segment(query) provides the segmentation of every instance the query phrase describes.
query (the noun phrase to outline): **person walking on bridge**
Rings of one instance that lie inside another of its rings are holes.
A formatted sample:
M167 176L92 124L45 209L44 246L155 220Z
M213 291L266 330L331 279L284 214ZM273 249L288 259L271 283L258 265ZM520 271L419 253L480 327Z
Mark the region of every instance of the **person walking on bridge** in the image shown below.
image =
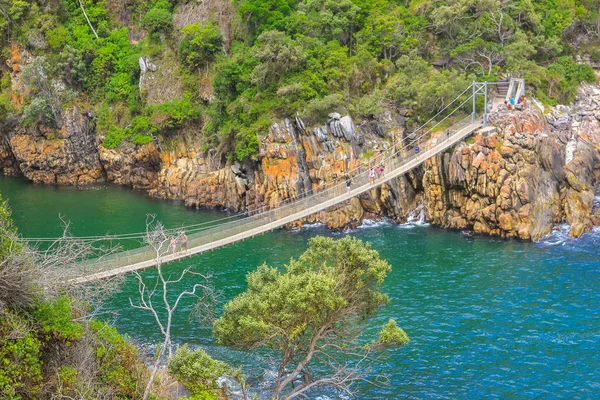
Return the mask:
M352 180L351 179L349 175L346 175L346 185L347 193L349 193L351 189Z
M414 148L415 153L415 157L418 158L418 155L420 151L420 148L418 144L416 144Z
M375 180L375 170L372 166L369 171L369 173L370 183L373 184Z
M182 231L180 235L180 238L181 248L184 253L187 252L188 246L188 238L186 234Z
M172 250L172 255L175 256L177 251L177 239L174 237L172 237L170 242L170 246Z

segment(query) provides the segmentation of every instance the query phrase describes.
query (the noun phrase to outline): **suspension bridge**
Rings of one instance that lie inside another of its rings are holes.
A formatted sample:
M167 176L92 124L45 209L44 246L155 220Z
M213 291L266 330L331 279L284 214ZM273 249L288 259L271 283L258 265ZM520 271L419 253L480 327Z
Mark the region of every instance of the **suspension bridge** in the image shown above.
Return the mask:
M488 105L488 86L493 84L506 85L506 82L487 83L474 82L438 113L414 132L415 134L400 147L382 157L377 163L385 168L385 175L374 180L369 177L369 168L360 167L347 173L352 183L348 190L344 176L313 189L314 192L295 199L289 199L267 209L253 210L251 214L229 217L207 223L177 228L177 231L189 230L187 250L172 254L165 244L164 253L158 256L156 251L148 245L132 250L119 252L95 259L83 260L74 264L72 269L65 271L67 278L74 283L87 283L156 266L158 262L165 264L232 244L282 227L288 224L327 209L373 189L411 170L456 144L487 124L487 105L478 115L476 100L478 96L484 96L484 104ZM81 237L72 239L93 241L143 238L143 234L124 234L104 237ZM454 115L464 113L465 107L472 108L471 114L443 130L444 122ZM55 240L52 238L23 238L30 242ZM436 129L444 131L437 135L431 135ZM418 143L421 150L416 154L415 148ZM514 83L510 83L510 90L514 90Z

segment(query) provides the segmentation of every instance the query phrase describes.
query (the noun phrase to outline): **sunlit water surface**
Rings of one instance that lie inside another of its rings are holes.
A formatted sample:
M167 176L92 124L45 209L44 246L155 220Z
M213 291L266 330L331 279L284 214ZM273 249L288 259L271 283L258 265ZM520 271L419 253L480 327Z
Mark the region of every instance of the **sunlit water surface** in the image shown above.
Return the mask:
M359 388L359 398L378 399L409 398L600 398L600 229L576 240L568 239L565 226L536 244L479 237L468 237L456 232L447 232L421 224L395 225L385 222L366 225L348 234L370 242L394 268L384 283L384 290L390 295L391 303L377 314L368 333L374 335L378 327L393 316L412 339L408 346L387 352L387 359L378 365L378 372L389 374L391 381L387 387L375 388L365 385ZM58 188L31 185L15 179L1 178L0 191L9 200L15 221L24 237L55 236L61 232L59 214L72 222L72 232L78 235L136 232L144 229L145 214L154 213L169 227L198 223L223 217L223 212L186 210L181 203L152 200L140 193L112 186L83 189ZM212 275L214 285L221 291L224 302L246 289L245 274L264 262L280 266L306 249L308 239L318 234L337 236L319 226L295 231L277 231L168 266L166 270L174 275L186 265L195 265L198 270ZM216 344L210 329L188 318L190 305L188 301L175 318L173 334L176 342L203 346L213 356L244 367L256 389L268 386L272 367L264 356L229 349ZM130 308L129 299L137 296L137 284L130 276L123 290L111 300L110 309L119 313L113 324L143 346L150 346L162 339L151 315ZM193 279L186 279L172 294L191 286ZM143 275L150 278L155 272L148 269Z

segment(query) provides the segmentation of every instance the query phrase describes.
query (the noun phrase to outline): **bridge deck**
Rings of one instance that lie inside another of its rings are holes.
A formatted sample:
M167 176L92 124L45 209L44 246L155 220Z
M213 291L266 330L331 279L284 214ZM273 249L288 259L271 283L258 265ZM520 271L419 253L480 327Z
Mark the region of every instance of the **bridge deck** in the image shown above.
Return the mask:
M178 253L174 256L170 254L161 256L161 263L167 263L221 247L273 230L331 207L379 186L407 172L462 140L482 126L481 118L473 123L468 119L460 122L450 128L450 135L442 140L432 139L424 146L418 156L413 153L405 156L396 155L380 162L385 166L385 176L371 183L368 176L368 171L364 171L352 177L352 186L349 192L344 182L288 204L263 213L215 226L189 236L188 251ZM114 254L99 260L92 260L81 263L76 270L72 272L71 281L75 283L86 283L155 266L157 261L155 253L145 246L144 248Z

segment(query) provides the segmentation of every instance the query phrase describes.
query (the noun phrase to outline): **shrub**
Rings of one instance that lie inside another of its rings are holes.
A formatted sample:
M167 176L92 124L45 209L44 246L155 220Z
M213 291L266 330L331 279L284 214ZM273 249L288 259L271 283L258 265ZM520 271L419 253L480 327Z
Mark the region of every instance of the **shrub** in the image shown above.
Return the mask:
M23 108L21 119L21 123L25 126L29 126L39 124L51 125L55 123L52 108L46 98L42 96L35 96L28 105Z
M321 98L315 99L307 103L301 115L310 122L317 122L325 120L328 114L334 112L343 112L344 97L340 94L331 94Z
M180 127L189 121L199 120L201 117L201 108L191 102L191 101L188 95L184 99L168 102L148 108L151 114L151 122L163 128L167 128L167 129Z
M39 322L47 339L57 339L69 343L81 338L83 334L83 329L81 325L73 321L72 311L70 299L64 295L51 302L43 302L38 305L34 315Z
M383 113L383 108L382 104L384 100L384 93L378 90L377 90L372 93L364 96L359 99L355 104L350 107L351 112L357 116L366 117L371 117Z
M129 133L128 129L124 128L119 128L115 126L111 126L108 130L105 138L103 142L103 146L108 149L112 149L117 148L120 144L122 139L128 137Z
M151 136L147 135L138 134L133 137L133 143L137 145L142 145L147 144L153 141L153 139Z
M12 103L7 93L0 93L0 122L6 120L10 114L12 110Z
M210 62L214 61L215 57L222 48L222 37L220 31L215 23L211 23L204 25L197 23L190 25L186 25L181 31L184 36L179 45L179 58L183 64L192 69L200 67Z
M32 331L24 323L22 317L6 310L0 313L0 398L7 399L30 398L36 398L42 386L42 363L40 357L42 344ZM20 332L18 337L10 337L16 332Z
M123 72L115 74L111 77L106 86L106 99L110 102L122 101L127 100L132 90L138 89L131 85L130 81L131 77L128 73Z
M47 41L50 47L54 50L61 49L66 43L68 39L69 34L67 29L61 24L60 26L54 29L48 30L45 35Z
M91 332L95 335L95 353L100 372L100 379L107 385L117 394L117 398L140 398L137 384L141 377L142 373L141 366L138 361L139 356L135 347L129 343L127 339L119 334L115 328L101 321L93 320L89 324Z
M184 345L183 347L178 347L176 353L168 360L168 372L189 390L192 395L197 395L207 391L217 390L220 387L215 383L219 377L230 372L231 368L225 363L214 359L203 350L199 348L191 351L188 346Z
M143 18L142 22L144 27L151 32L165 32L171 29L173 24L173 20L172 13L170 10L170 4L166 1L158 1L156 5L147 12Z

